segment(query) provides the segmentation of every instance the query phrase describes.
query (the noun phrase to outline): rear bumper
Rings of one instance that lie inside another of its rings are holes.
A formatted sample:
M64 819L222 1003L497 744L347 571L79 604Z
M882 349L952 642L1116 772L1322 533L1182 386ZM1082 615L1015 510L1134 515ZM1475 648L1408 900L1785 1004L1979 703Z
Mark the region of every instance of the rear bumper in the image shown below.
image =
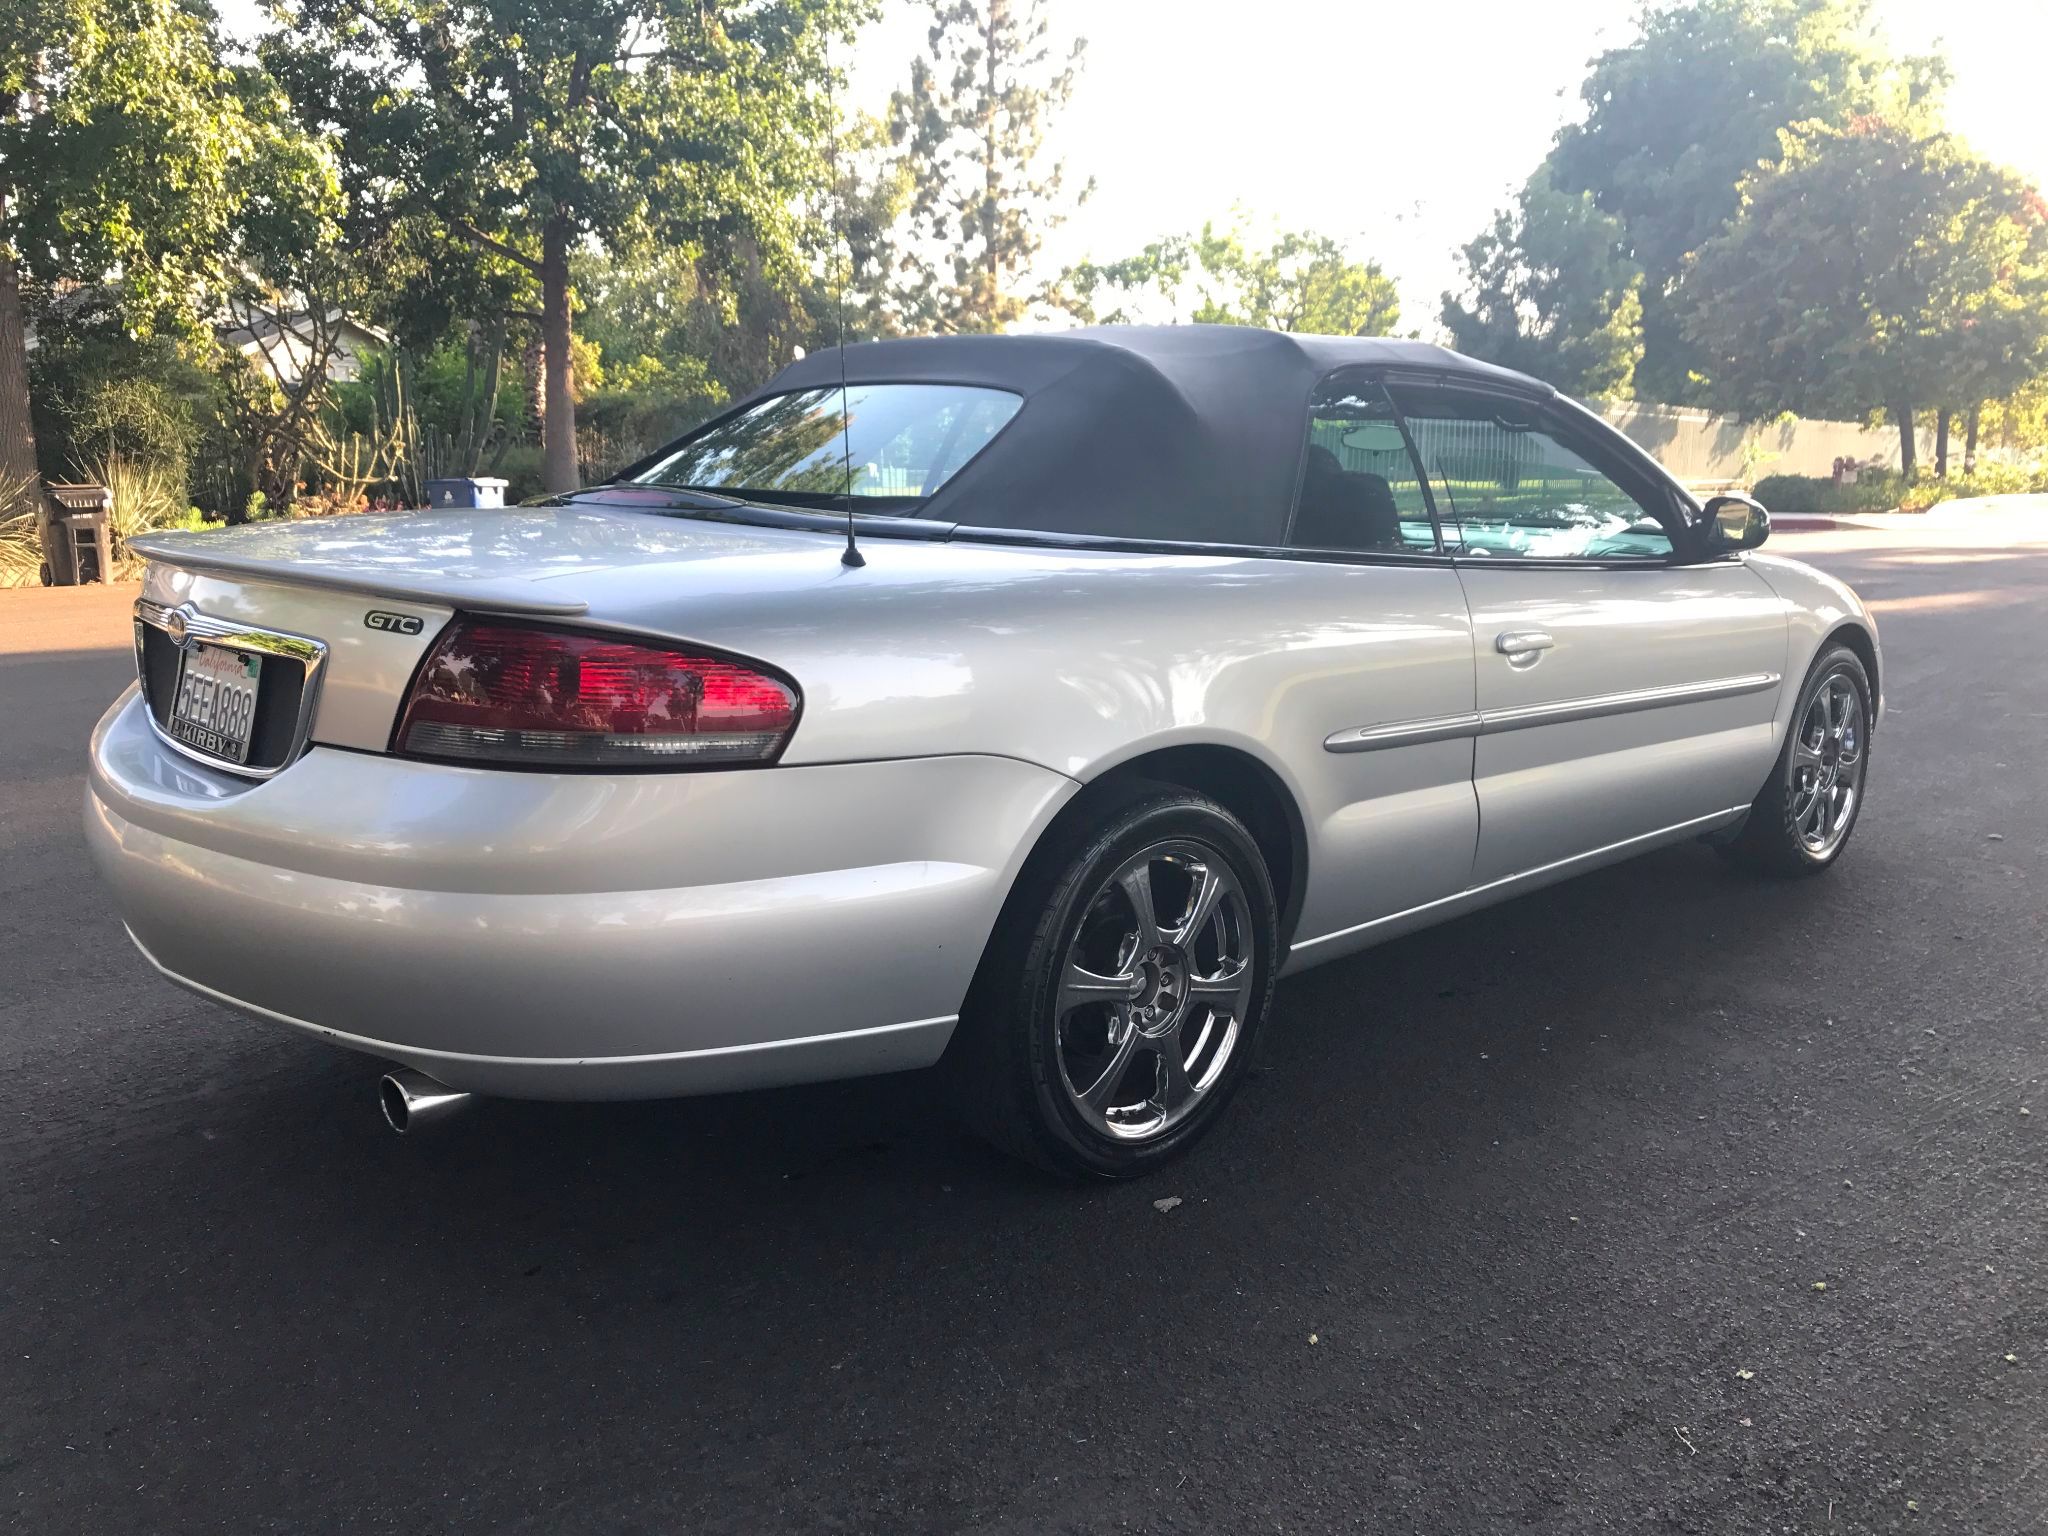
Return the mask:
M1000 905L1037 834L1076 786L1059 774L1004 758L958 757L718 773L557 775L468 769L316 747L277 778L251 786L170 754L149 730L131 690L95 731L85 811L88 843L138 947L169 978L203 995L330 1042L410 1064L454 1087L512 1097L653 1098L925 1066L942 1052Z

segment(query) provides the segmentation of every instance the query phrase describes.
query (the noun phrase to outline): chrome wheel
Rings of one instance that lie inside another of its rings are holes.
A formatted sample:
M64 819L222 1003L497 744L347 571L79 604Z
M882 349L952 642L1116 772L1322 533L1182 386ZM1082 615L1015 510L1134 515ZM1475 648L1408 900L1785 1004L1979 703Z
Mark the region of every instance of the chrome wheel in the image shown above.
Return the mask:
M1236 1045L1253 995L1254 952L1250 910L1238 878L1218 852L1192 841L1157 843L1125 861L1100 886L1087 906L1063 962L1057 994L1056 1036L1059 1071L1070 1100L1090 1125L1122 1141L1142 1141L1162 1134L1194 1110L1221 1077Z
M1866 731L1862 699L1850 677L1837 672L1825 678L1804 711L1790 756L1788 798L1792 828L1806 854L1820 860L1829 857L1844 839L1853 821L1860 784Z

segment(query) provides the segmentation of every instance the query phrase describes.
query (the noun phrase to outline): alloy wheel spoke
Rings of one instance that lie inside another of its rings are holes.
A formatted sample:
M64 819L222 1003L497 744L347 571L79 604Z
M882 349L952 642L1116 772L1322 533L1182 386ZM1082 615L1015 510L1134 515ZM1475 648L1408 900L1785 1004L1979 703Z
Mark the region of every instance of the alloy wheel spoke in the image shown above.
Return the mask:
M1076 962L1069 962L1061 976L1060 999L1063 1012L1082 1005L1107 1001L1122 1002L1132 997L1140 987L1139 978L1135 970L1128 970L1121 974L1107 975L1093 971Z
M1155 1056L1158 1063L1156 1098L1169 1117L1198 1092L1187 1074L1178 1032L1157 1043Z
M1249 961L1226 962L1225 968L1211 976L1194 976L1190 978L1189 991L1191 1001L1207 1003L1234 1014L1241 1012L1239 1008L1223 1006L1227 1004L1240 1004L1250 987L1252 976Z
M1186 915L1169 936L1173 942L1184 950L1192 947L1194 940L1201 934L1215 914L1219 903L1225 892L1225 882L1219 873L1204 863L1191 866L1193 885Z
M1119 882L1134 912L1137 938L1136 952L1142 954L1157 947L1163 939L1155 907L1149 860L1136 865L1121 876Z
M1077 1095L1080 1101L1098 1116L1105 1115L1113 1102L1137 1052L1140 1037L1136 1030L1124 1025L1111 1059L1093 1085Z
M1819 836L1823 828L1827 790L1817 785L1811 799L1805 809L1798 814L1795 823L1803 836L1809 835L1807 825L1810 819L1814 824L1812 835Z

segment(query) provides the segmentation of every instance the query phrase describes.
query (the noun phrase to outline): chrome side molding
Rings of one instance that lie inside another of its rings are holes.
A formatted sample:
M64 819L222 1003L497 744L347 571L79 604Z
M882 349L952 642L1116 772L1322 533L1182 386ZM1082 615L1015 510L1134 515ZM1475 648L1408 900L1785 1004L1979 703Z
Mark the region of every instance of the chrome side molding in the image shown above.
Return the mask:
M1562 701L1346 729L1332 734L1323 742L1326 750L1335 753L1361 752L1573 722L1645 710L1738 697L1776 688L1782 680L1779 673L1757 673L1694 683L1625 691Z

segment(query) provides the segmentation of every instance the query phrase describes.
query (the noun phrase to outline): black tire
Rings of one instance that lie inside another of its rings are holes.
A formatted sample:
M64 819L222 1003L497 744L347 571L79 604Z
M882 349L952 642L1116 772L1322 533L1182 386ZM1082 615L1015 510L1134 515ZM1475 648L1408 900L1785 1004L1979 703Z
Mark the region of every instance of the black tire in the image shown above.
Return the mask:
M1210 1130L1247 1072L1270 1002L1277 965L1278 912L1269 873L1254 838L1231 812L1203 795L1175 787L1147 785L1054 832L1034 854L1007 904L975 981L946 1064L956 1107L972 1129L1005 1151L1068 1178L1122 1179L1142 1176L1186 1149ZM1131 943L1130 959L1095 963L1095 970L1133 975L1136 995L1100 1005L1073 1002L1063 987L1069 961L1113 942L1120 957ZM1154 1073L1161 1125L1145 1132L1149 1099L1126 1105L1112 1083L1094 1118L1070 1079L1091 1079L1097 1061L1103 1064L1102 1086L1116 1069L1127 1073L1129 1097L1143 1094L1145 1073ZM1131 896L1134 860L1154 904L1153 949L1142 950L1144 929ZM1222 882L1205 925L1189 934L1195 891L1213 875ZM1242 985L1245 993L1222 1007L1197 995L1226 985ZM1186 1056L1178 1079L1158 1046ZM1125 906L1133 913L1130 936L1114 933ZM1178 873L1187 874L1186 905L1175 908ZM1252 968L1245 978L1230 963L1240 950ZM1103 1037L1098 1056L1087 1050L1097 1029ZM1144 955L1164 957L1148 972ZM1169 1084L1188 1091L1176 1101Z
M1731 861L1751 870L1782 877L1814 875L1831 867L1846 847L1862 809L1867 789L1872 715L1872 691L1865 666L1853 649L1837 643L1825 649L1811 667L1799 695L1782 750L1740 831L1722 850ZM1812 738L1806 726L1824 689L1839 700L1843 683L1853 698L1853 714L1845 713L1854 738L1854 784L1836 830L1817 843L1808 822L1818 814L1827 814L1802 787L1802 773L1839 773L1851 763L1837 742L1818 765L1801 753Z

